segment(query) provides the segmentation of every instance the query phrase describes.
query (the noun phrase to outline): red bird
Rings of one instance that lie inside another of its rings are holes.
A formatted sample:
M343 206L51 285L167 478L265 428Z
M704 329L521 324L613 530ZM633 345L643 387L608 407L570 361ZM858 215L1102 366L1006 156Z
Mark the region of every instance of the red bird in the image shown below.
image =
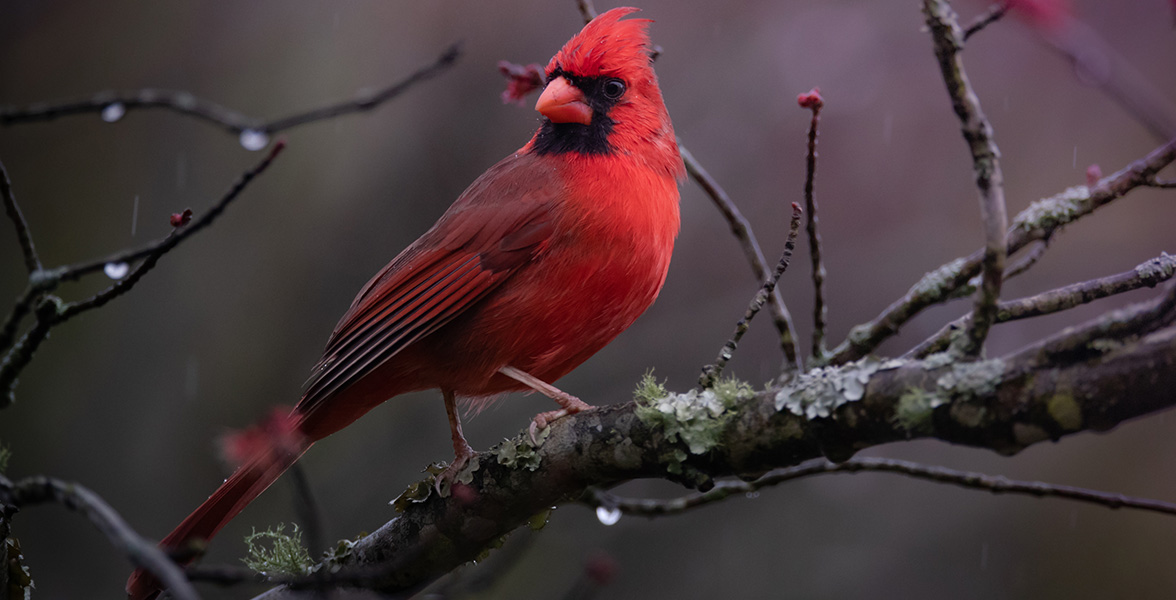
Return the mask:
M243 437L244 462L217 491L160 543L165 549L182 550L207 541L292 465L314 442L345 427L390 397L419 390L440 388L450 422L455 458L443 476L453 477L475 453L464 439L455 405L457 397L484 401L505 392L532 390L554 399L563 409L535 416L531 434L556 419L591 407L551 385L609 343L651 305L663 285L679 225L678 184L685 171L651 62L647 19L620 20L637 9L619 7L597 17L559 51L546 66L547 84L535 107L546 118L528 143L480 176L428 232L402 252L365 285L335 329L299 403L288 416L275 419ZM127 582L128 595L137 600L156 596L160 583L140 569Z

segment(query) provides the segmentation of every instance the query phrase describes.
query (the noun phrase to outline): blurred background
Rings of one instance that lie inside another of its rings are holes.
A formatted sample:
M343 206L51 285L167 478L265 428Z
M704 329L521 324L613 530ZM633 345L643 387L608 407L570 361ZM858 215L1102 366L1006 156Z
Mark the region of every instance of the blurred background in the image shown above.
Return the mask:
M97 490L145 536L159 539L213 490L227 473L214 448L218 435L253 422L273 404L293 404L334 323L368 277L427 228L477 175L528 140L539 119L530 106L503 105L497 60L544 63L583 24L573 2L429 2L262 0L239 3L5 0L0 6L0 106L83 97L104 89L176 88L260 118L280 117L396 82L461 39L466 52L455 68L379 109L291 130L286 152L215 225L165 257L132 293L55 330L21 380L16 405L0 413L0 441L13 449L10 477L47 473ZM788 203L802 199L804 138L810 114L796 107L795 96L817 85L825 96L817 183L834 342L905 292L922 274L982 245L970 160L941 81L917 3L648 0L641 5L664 52L656 67L677 133L745 211L771 258L783 248ZM1167 598L1176 594L1176 519L1059 501L990 495L885 475L865 474L800 481L670 519L625 518L606 528L582 505L561 506L521 560L481 598L556 598L574 583L589 556L602 551L617 561L617 575L602 597L991 598ZM165 111L133 111L112 125L94 113L0 129L0 152L47 266L94 258L165 235L168 215L190 206L198 215L260 157L217 128ZM1068 64L1027 25L1010 17L970 40L964 58L1002 151L1010 216L1035 200L1082 183L1092 162L1108 175L1160 144L1100 91L1082 85ZM641 374L651 368L674 389L687 390L727 337L757 285L718 212L694 184L682 185L683 227L667 284L655 306L615 342L559 383L561 387L596 405L626 401ZM318 446L303 459L331 541L373 529L395 515L388 504L430 462L452 456L439 394L399 397ZM866 454L1175 500L1176 419L1162 413L1103 434L1082 434L1011 457L927 441L872 448ZM1162 251L1176 252L1176 192L1141 190L1064 231L1038 266L1005 287L1013 298L1130 268ZM80 517L50 505L23 511L14 523L41 598L118 598L131 565ZM1075 12L1165 97L1176 98L1176 34L1170 1L1075 2ZM237 563L249 529L294 520L290 481L283 479L220 534L205 562ZM1111 308L1155 294L1147 290L1054 316L995 328L988 348L995 357ZM519 431L548 400L518 395L466 422L471 445L482 450ZM758 385L776 374L781 358L768 317L758 320L729 369ZM807 349L811 326L808 254L801 249L781 284ZM959 301L927 312L881 349L897 355L971 306ZM7 221L0 226L0 298L14 298L26 285L15 237ZM664 482L634 482L619 490L628 495L677 495L684 491ZM67 299L83 298L109 283L100 275L60 290ZM246 597L258 590L203 588L210 598ZM965 24L987 4L960 1Z

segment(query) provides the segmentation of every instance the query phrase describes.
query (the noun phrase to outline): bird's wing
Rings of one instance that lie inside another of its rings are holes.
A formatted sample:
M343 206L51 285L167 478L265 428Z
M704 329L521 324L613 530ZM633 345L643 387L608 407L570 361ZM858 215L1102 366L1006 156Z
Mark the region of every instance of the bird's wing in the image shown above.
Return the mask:
M549 202L540 202L532 195L523 202L459 202L432 229L379 272L362 290L333 332L323 356L313 372L297 410L308 412L324 400L363 377L407 346L441 327L483 298L544 249L554 230Z

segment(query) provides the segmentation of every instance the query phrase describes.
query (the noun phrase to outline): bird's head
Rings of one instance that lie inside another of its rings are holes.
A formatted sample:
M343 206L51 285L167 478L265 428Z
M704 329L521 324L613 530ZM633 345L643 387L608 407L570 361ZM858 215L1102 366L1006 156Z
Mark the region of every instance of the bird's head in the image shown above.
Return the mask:
M554 56L546 67L547 84L536 105L536 110L546 117L532 144L535 151L541 154L572 152L590 155L604 155L616 153L637 154L651 150L678 158L673 130L652 66L647 19L621 19L639 9L622 7L603 13L589 23Z

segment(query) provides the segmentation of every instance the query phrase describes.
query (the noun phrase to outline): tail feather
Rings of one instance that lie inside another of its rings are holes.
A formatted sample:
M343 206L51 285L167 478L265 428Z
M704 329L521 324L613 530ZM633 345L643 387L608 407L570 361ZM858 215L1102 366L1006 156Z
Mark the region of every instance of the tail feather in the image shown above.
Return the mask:
M160 542L161 547L169 551L193 555L185 562L190 563L196 559L199 553L190 551L200 549L193 546L206 544L231 520L263 492L300 458L312 443L308 440L299 440L291 447L289 437L281 438L275 437L273 443L264 448L254 446L252 456L243 464L202 504L181 522L179 526ZM149 600L156 597L162 590L162 586L154 576L139 568L129 578L125 589L130 600ZM245 435L257 435L255 429ZM265 424L257 430L266 429Z

